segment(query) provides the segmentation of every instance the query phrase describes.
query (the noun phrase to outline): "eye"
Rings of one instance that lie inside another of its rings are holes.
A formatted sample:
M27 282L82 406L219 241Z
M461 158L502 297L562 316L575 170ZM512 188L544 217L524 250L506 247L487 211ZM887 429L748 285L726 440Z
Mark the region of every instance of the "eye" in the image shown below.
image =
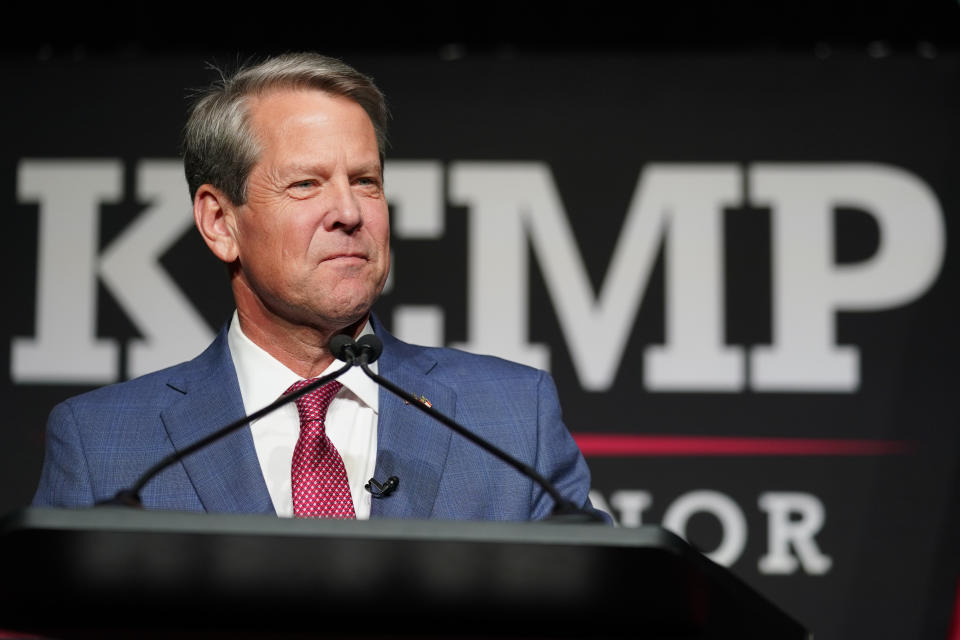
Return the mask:
M316 179L303 179L291 182L286 190L289 196L297 199L301 199L311 197L316 193L319 184Z
M373 188L380 189L380 181L378 177L374 176L362 176L357 178L354 182L357 186L369 188Z

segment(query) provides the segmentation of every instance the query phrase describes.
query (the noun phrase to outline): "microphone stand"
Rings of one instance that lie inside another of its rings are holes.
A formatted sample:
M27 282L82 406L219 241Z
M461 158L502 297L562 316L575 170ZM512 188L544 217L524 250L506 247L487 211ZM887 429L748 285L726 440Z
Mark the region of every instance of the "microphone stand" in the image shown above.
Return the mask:
M320 377L292 393L282 395L268 405L221 428L180 450L173 452L156 463L141 475L135 484L129 488L121 490L111 499L98 502L96 506L119 506L143 508L140 493L146 484L162 471L182 459L288 403L339 377L352 367L359 365L365 374L376 383L454 431L534 481L555 500L551 520L575 523L606 522L599 514L586 511L562 495L553 484L533 468L490 443L432 407L424 404L415 397L390 381L373 372L368 365L378 358L382 350L382 342L373 334L364 335L356 342L348 336L340 334L331 339L330 348L336 358L346 363L343 367L327 375Z

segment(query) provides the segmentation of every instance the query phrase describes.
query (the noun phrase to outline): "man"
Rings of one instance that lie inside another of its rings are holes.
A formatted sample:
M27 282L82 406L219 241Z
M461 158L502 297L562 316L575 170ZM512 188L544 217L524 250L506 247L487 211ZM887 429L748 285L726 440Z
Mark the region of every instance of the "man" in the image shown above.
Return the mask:
M385 345L378 372L538 470L574 503L588 507L589 471L563 423L554 386L547 374L502 360L405 344L390 336L370 312L385 283L389 268L389 220L382 182L387 107L372 81L341 62L311 53L280 56L244 70L209 90L194 106L185 131L184 158L197 227L211 251L228 266L236 310L232 321L202 355L187 363L71 399L54 408L48 424L47 454L34 505L81 506L112 497L162 457L265 405L297 385L340 367L327 346L334 335L376 333ZM147 508L223 512L262 512L288 516L445 518L450 519L531 519L549 516L553 500L528 479L409 405L380 389L356 368L307 402L289 405L169 467L146 485L140 495ZM394 493L375 501L364 487L369 478L400 480Z

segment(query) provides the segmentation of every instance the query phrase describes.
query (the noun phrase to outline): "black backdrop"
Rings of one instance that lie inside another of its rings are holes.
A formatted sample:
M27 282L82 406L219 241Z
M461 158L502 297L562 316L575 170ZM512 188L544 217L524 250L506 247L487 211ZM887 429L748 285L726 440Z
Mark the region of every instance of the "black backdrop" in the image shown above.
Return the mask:
M497 346L516 359L545 352L561 393L567 424L580 440L594 472L595 495L624 525L669 522L824 638L946 638L957 587L958 485L956 288L960 276L953 241L960 196L956 183L959 60L933 19L913 41L901 25L890 40L842 36L805 42L799 27L782 35L788 46L704 47L718 36L703 26L674 41L661 34L628 48L636 33L622 24L612 29L609 47L596 46L599 18L586 21L588 38L563 47L554 39L573 30L572 14L561 31L537 38L496 41L488 21L446 19L458 41L422 31L423 47L399 46L394 31L381 31L380 48L339 40L328 50L378 79L394 111L387 175L394 216L395 274L376 312L400 335L487 351ZM4 404L11 412L0 435L0 506L6 511L28 502L41 464L43 423L51 406L64 397L151 367L130 342L143 337L167 359L186 358L232 311L224 274L189 228L189 202L175 160L189 90L212 79L204 60L230 66L247 53L290 48L274 40L208 51L158 44L159 37L143 30L132 42L94 30L98 38L83 40L70 30L15 44L1 65L8 88L1 119L0 197L9 229L3 272L11 301L4 316ZM770 345L800 347L784 361L780 382L761 362ZM689 357L669 370L648 351L662 345L687 348ZM817 364L812 356L854 348L853 364ZM621 286L609 279L615 254L633 266ZM852 288L823 293L858 267L867 272ZM731 32L750 31L733 17L714 16ZM496 307L503 291L520 294L518 305ZM170 231L135 231L148 217ZM590 297L576 297L576 279L586 282ZM145 299L130 291L141 273ZM651 223L632 237L630 220ZM310 46L301 26L293 47ZM893 274L870 269L889 259ZM502 242L483 245L485 230ZM777 324L795 318L793 333ZM504 285L483 290L484 278Z

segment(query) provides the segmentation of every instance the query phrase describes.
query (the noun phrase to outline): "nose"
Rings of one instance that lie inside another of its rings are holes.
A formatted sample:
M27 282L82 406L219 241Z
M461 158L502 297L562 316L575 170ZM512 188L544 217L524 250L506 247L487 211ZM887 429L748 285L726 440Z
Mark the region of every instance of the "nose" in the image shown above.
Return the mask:
M328 183L328 199L323 221L324 228L328 231L342 230L348 234L352 233L362 225L363 219L359 200L347 180L336 180Z

